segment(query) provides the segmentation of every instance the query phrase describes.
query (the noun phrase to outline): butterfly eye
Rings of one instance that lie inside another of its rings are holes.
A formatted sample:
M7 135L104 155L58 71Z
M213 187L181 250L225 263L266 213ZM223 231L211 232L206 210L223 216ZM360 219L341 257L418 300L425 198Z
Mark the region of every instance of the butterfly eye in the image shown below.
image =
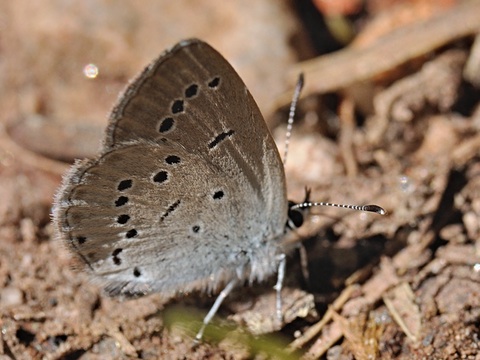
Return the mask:
M301 211L301 210L296 209L292 210L290 208L296 204L290 201L289 202L288 219L286 225L288 228L292 230L298 228L302 226L304 221L304 217Z

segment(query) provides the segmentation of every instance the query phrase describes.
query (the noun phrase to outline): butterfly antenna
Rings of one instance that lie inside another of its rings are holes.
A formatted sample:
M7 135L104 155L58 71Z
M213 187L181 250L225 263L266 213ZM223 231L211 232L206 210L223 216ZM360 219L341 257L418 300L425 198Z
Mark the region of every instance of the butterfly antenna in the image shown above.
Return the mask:
M290 105L289 114L287 125L286 137L285 142L285 146L283 162L284 166L286 165L288 151L292 130L297 103L300 96L301 91L304 85L304 77L303 73L300 73L297 82L292 100Z
M381 207L377 205L365 205L361 206L355 205L349 205L332 203L322 202L304 202L291 206L290 210L310 208L316 206L327 206L341 208L345 208L359 211L370 212L376 213L380 215L386 215L387 211Z

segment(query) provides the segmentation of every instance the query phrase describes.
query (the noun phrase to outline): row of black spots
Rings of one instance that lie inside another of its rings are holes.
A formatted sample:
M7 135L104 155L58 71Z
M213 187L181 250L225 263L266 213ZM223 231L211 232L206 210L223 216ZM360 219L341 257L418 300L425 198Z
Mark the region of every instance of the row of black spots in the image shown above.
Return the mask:
M119 182L117 188L118 191L123 192L127 191L128 189L132 188L133 184L133 179L124 179ZM115 207L121 207L127 204L129 200L128 196L122 195L115 200ZM118 224L123 225L127 224L131 217L127 214L120 214L116 220ZM126 238L130 239L137 236L138 234L137 230L133 228L129 230L125 233Z
M161 133L167 133L173 130L175 126L175 119L171 116L166 116L160 123L158 131ZM185 99L177 99L173 101L171 107L171 111L172 115L176 115L185 112ZM184 94L186 99L191 99L197 96L199 92L199 85L194 83L190 85L185 89ZM212 89L217 89L220 84L220 78L221 77L217 76L207 81L207 86Z
M153 176L153 181L159 183L165 183L169 178L169 174L166 170L162 170ZM126 179L121 181L120 181L117 187L119 191L123 192L129 189L133 186L133 181L130 179ZM181 158L175 155L170 155L165 158L165 162L169 165L180 164ZM122 195L117 198L115 202L115 206L119 207L123 206L128 203L129 199L127 196ZM130 220L130 216L127 214L120 214L116 220L118 224L125 225ZM131 229L126 232L125 236L129 239L137 236L138 234L137 229ZM165 218L169 212L173 211L176 206L180 203L177 204L173 204L176 205L172 208L173 205L169 208L164 216Z
M133 183L131 179L127 179L119 182L117 189L120 191L124 191L132 187ZM128 203L128 197L123 195L118 197L115 201L115 206L118 207L122 206ZM130 219L130 215L126 214L122 214L117 217L117 223L121 225L125 225ZM130 229L124 234L128 239L132 238L138 235L138 231L134 229ZM73 239L76 240L79 245L84 245L87 240L87 236L77 236Z
M117 186L117 190L121 192L123 192L129 189L133 186L133 181L130 179L127 179L120 181ZM128 203L129 199L126 195L120 195L115 202L115 207L119 207L123 206Z
M118 183L117 188L118 191L123 192L131 188L134 182L130 179L126 179L121 181ZM120 195L115 201L115 207L119 207L123 206L128 203L129 199L126 195Z

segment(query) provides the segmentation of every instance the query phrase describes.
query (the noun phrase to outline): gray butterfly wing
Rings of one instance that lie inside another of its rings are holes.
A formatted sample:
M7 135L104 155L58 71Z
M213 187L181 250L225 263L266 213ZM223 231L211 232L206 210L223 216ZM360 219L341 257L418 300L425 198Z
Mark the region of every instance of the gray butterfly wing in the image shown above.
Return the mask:
M102 154L96 160L78 162L67 175L55 202L54 221L61 236L111 294L161 291L166 296L182 291L214 289L235 276L252 280L265 278L275 270L274 256L278 251L278 239L282 236L287 215L287 205L283 167L273 140L253 99L240 78L224 58L208 45L196 39L182 42L153 62L127 89L112 113Z

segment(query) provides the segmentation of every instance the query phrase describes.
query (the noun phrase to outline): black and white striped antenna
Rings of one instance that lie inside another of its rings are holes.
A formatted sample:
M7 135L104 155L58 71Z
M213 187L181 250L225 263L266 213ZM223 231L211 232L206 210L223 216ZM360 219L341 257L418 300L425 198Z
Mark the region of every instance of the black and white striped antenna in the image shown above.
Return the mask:
M314 202L307 201L290 206L289 210L300 210L312 207L321 206L325 206L350 209L358 211L371 212L381 215L387 214L386 210L377 205L365 205L361 206L357 205L351 205L322 202ZM286 164L289 146L297 104L300 96L301 91L304 85L304 76L302 72L298 78L292 100L290 105L289 114L287 125L285 144L283 162L284 166Z

